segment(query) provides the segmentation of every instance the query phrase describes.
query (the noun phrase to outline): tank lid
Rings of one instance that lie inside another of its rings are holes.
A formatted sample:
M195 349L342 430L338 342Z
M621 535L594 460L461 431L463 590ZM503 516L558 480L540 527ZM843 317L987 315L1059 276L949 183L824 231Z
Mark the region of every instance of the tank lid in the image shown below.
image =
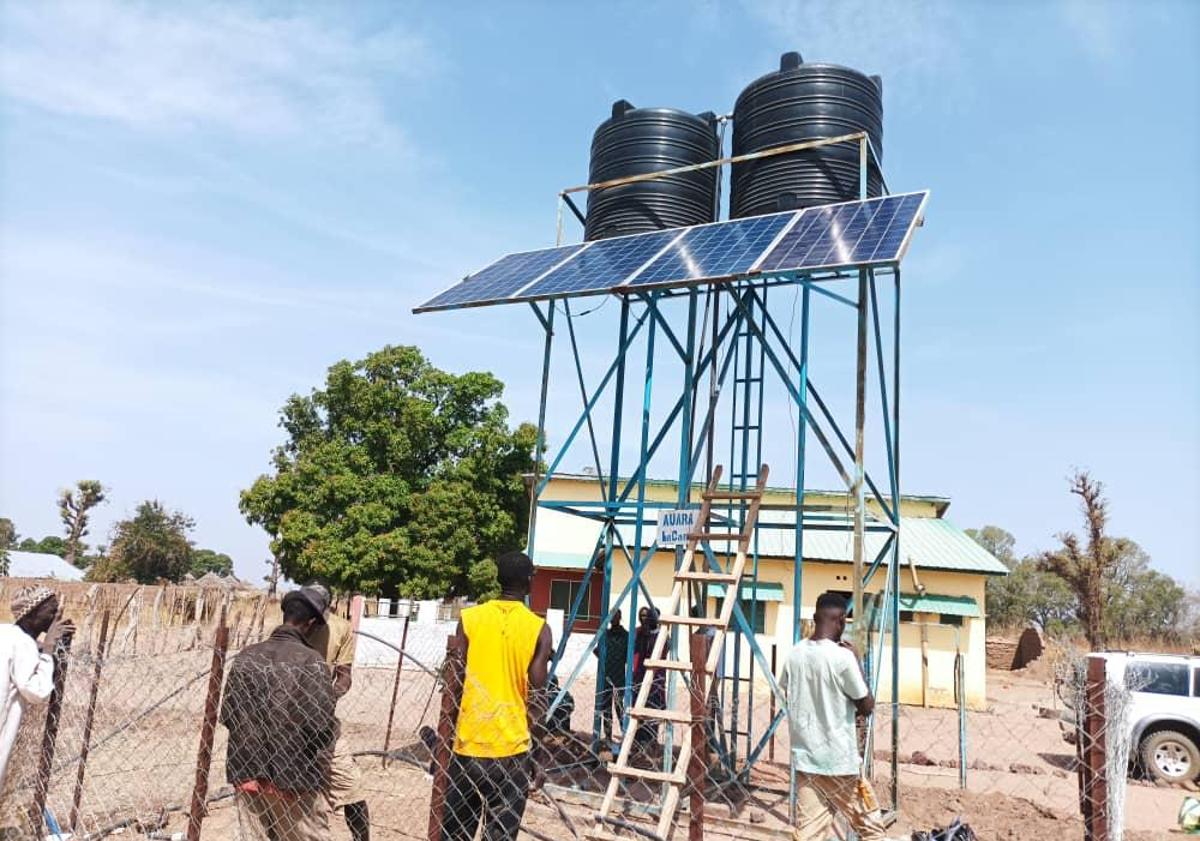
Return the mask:
M786 71L798 68L803 62L801 54L796 51L790 51L782 54L780 60L780 71Z
M635 106L627 100L621 99L613 102L611 115L613 120L623 118L627 111L634 110Z

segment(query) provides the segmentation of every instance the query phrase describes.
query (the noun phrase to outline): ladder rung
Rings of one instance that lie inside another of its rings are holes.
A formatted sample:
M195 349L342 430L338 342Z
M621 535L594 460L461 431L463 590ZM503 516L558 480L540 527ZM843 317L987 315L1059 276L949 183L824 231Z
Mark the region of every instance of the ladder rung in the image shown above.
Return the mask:
M718 540L723 541L737 542L743 539L747 539L751 536L747 534L735 533L703 532L698 532L688 535L689 539L708 541Z
M707 572L682 570L675 573L675 580L710 582L732 583L738 579L738 576L729 573L719 572Z
M690 724L692 721L690 714L673 710L659 709L640 707L634 707L629 710L629 716L633 718L669 721L684 724Z
M695 626L700 627L724 627L726 623L717 617L688 617L672 615L663 615L658 618L661 624L671 624Z
M625 766L619 766L614 763L609 763L607 767L608 772L613 775L638 778L678 785L683 785L687 779L681 774L670 772L656 771Z
M649 669L671 670L675 671L688 672L692 672L692 664L688 662L673 660L663 660L647 659L644 666Z

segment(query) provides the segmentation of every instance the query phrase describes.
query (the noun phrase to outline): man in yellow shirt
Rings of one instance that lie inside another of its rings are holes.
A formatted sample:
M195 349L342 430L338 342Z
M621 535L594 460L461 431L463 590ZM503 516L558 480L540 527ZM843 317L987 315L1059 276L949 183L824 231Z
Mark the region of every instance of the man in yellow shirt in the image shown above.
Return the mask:
M451 763L442 837L443 841L473 841L482 823L482 841L514 841L521 823L530 786L532 729L541 734L542 704L552 646L551 632L545 622L525 606L533 574L533 562L522 552L508 552L496 560L501 593L497 599L464 610L457 629L457 642L465 660L465 674Z
M341 809L353 841L369 841L369 815L368 806L361 790L361 774L344 739L340 737L340 721L339 734L331 761L328 790L330 806L333 810ZM325 623L316 626L308 637L308 642L325 660L331 671L335 697L339 699L351 690L356 638L350 622L333 612L325 613ZM328 590L321 584L311 584L301 589L302 593L311 593L318 602L328 605L332 602Z

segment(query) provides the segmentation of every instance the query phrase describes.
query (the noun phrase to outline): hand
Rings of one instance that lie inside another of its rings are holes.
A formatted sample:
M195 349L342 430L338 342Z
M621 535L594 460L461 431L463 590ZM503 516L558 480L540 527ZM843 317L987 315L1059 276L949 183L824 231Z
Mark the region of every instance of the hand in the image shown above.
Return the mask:
M533 773L530 778L529 789L531 793L541 790L546 780L546 775L543 767L539 764L534 767Z
M75 629L74 623L70 620L61 618L61 609L45 635L42 647L43 651L53 655L57 650L63 638L73 636Z
M841 639L838 643L839 647L849 651L855 658L857 660L859 659L858 652L850 641L846 639Z

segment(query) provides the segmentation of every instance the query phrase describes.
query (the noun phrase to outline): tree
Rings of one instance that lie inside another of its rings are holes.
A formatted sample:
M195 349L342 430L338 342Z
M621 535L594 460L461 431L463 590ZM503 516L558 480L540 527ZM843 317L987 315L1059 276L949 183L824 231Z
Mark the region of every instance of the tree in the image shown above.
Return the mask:
M1010 569L1018 562L1014 552L1015 538L1011 533L997 526L986 525L979 529L966 529L965 533L1004 564Z
M1114 572L1106 581L1105 589L1106 611L1106 630L1110 639L1128 641L1146 637L1158 640L1178 640L1184 635L1188 610L1187 591L1170 576L1150 568L1150 556L1131 540L1117 539L1118 560Z
M49 535L36 542L31 538L25 538L21 543L14 547L20 551L53 554L61 557L65 557L68 547L65 539L56 535Z
M14 525L11 519L0 517L0 576L7 576L9 571L10 566L8 554L9 549L15 544L18 536Z
M412 598L434 598L456 593L477 596L487 576L469 574L473 564L522 545L529 501L522 474L532 471L536 429L527 423L510 430L507 409L498 401L504 386L489 373L450 374L433 367L416 347L389 346L357 362L341 361L329 368L324 387L289 399L280 413L287 439L273 454L273 474L259 477L241 496L240 507L249 522L263 527L273 537L272 550L283 572L295 581L321 579L335 587L385 593Z
M1040 567L1059 576L1070 586L1078 601L1078 615L1089 644L1094 650L1102 649L1108 637L1104 616L1105 584L1117 567L1123 552L1128 551L1128 541L1113 540L1106 533L1108 518L1108 503L1103 494L1103 484L1095 480L1085 471L1076 471L1070 481L1070 492L1078 496L1086 527L1086 546L1073 532L1060 533L1057 537L1061 544L1061 549L1041 553Z
M194 577L199 577L209 572L222 576L232 575L233 565L232 558L226 554L207 549L194 549L191 554L189 571Z
M106 492L98 480L80 480L76 485L75 490L65 489L60 492L59 503L60 517L65 527L67 550L64 558L74 566L85 548L81 539L88 534L89 511L106 499Z
M192 555L192 547L187 535L194 526L194 521L180 511L169 511L159 500L148 500L139 505L133 517L119 522L114 526L109 554L96 561L88 571L89 581L116 581L131 578L141 583L153 583L160 580L179 581L189 569Z

